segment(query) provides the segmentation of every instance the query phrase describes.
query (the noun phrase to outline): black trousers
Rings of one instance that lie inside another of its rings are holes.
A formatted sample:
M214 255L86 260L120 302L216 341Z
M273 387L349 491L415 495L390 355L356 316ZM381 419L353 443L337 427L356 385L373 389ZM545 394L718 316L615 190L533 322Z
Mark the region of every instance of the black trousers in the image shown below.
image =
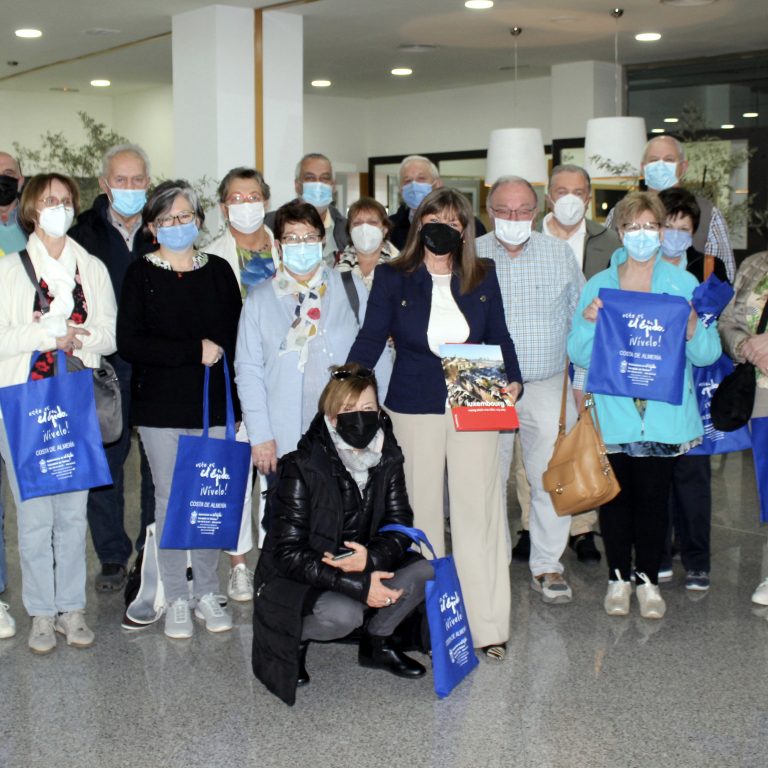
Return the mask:
M609 460L622 489L616 498L601 507L599 512L600 526L604 544L610 579L616 579L615 571L619 570L622 580L628 581L632 571L633 549L634 553L635 571L645 573L653 585L658 583L658 572L665 545L669 516L669 496L676 457L631 457L622 453L609 454Z
M676 457L669 500L671 524L667 538L663 562L671 563L671 549L672 527L674 527L683 565L686 571L710 571L710 542L712 501L710 456L684 455Z

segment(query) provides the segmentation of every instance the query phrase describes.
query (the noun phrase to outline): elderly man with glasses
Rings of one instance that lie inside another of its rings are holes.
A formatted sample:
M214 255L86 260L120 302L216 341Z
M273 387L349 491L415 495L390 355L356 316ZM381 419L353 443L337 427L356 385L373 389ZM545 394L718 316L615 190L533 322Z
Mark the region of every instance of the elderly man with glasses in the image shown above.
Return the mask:
M526 179L507 175L494 182L487 199L487 208L494 231L477 240L477 255L495 261L509 331L515 344L525 387L525 397L517 404L524 466L531 485L530 535L531 545L529 564L532 575L531 585L546 603L568 603L572 598L572 590L564 578L561 558L569 539L570 518L557 516L541 481L557 436L567 338L572 319L585 279L567 243L532 230L539 209L536 192ZM513 453L514 433L501 435L500 456L503 484L505 488ZM573 398L567 397L567 428L575 422L576 412Z

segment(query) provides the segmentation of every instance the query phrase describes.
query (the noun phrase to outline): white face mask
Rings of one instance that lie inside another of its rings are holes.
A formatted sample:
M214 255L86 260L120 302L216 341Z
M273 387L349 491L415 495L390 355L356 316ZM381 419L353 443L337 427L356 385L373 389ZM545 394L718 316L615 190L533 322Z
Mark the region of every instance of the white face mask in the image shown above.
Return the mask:
M532 229L533 221L509 220L496 218L494 225L495 235L502 243L513 246L517 246L523 244L530 238Z
M380 246L383 241L383 232L381 228L367 223L364 223L353 227L350 230L351 239L356 250L366 254L374 252Z
M251 234L255 232L262 226L265 217L264 202L250 202L244 203L232 204L228 206L228 216L229 222L234 229L243 234Z
M584 218L585 212L585 202L575 194L566 194L555 201L553 208L554 217L564 226L573 226L577 224Z
M71 226L74 219L74 209L63 205L59 205L54 207L44 208L39 213L39 225L44 232L49 236L55 238L61 237L65 235Z

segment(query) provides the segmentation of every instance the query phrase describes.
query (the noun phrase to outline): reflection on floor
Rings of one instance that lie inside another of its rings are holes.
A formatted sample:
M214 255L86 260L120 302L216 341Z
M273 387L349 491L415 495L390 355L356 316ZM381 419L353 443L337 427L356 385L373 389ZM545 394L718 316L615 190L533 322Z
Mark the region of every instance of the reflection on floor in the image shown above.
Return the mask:
M198 623L192 641L168 641L158 626L133 634L120 629L121 597L88 592L88 621L97 634L97 644L88 651L69 649L61 639L54 654L36 658L25 648L29 622L21 607L17 547L9 545L10 585L2 599L10 604L20 630L14 639L0 641L0 765L4 768L110 768L127 765L181 767L246 766L303 768L320 764L345 768L425 766L447 768L530 766L534 768L695 768L764 768L768 763L768 608L758 610L748 598L761 577L765 530L758 526L751 454L747 453L714 459L713 586L709 594L686 593L678 560L673 583L662 587L669 614L660 622L640 619L635 601L629 618L609 618L601 608L607 577L605 566L581 566L569 550L564 559L575 597L569 606L545 606L531 590L526 566L512 565L512 639L505 663L481 662L479 669L444 702L435 698L429 678L409 682L356 666L356 648L343 645L312 646L307 663L313 680L290 709L272 696L253 678L250 668L250 605L234 607L236 629L223 635L209 635ZM6 537L15 543L15 514L9 502ZM98 567L89 545L89 584Z

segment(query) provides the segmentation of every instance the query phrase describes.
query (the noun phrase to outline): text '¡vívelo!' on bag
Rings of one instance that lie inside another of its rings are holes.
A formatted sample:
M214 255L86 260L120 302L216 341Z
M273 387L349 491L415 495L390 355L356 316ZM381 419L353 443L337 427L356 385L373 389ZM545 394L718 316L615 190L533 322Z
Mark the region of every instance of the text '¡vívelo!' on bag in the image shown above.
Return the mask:
M680 296L601 288L598 295L604 304L597 316L592 354L587 377L586 390L592 393L661 401L677 405L682 403L686 361L685 356L686 328L691 306Z
M83 490L110 484L112 481L101 440L94 398L92 374L87 371L67 373L64 352L58 351L55 376L0 388L0 405L20 494L22 500Z
M250 445L235 439L235 425L229 371L225 354L221 362L225 381L226 403L226 430L224 439L209 438L209 390L210 368L205 368L203 403L203 430L200 436L181 435L179 440L166 517L160 540L160 548L181 549L236 549L251 464Z

